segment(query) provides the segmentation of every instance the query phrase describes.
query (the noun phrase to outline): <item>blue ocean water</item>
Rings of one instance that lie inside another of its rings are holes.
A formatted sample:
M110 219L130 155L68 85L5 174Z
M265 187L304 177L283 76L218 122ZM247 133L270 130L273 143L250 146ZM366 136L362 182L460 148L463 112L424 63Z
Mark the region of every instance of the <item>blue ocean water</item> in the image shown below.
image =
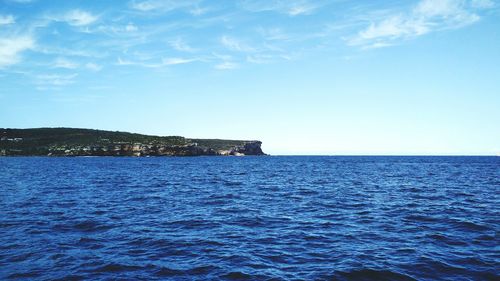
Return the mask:
M51 280L386 280L499 280L500 242L500 157L206 157L184 158L61 158L24 157L0 159L0 279Z

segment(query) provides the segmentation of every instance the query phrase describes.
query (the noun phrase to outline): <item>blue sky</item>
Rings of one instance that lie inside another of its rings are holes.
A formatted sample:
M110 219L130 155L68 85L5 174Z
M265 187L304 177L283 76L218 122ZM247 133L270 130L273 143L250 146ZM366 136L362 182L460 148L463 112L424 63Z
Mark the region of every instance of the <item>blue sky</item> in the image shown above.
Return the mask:
M265 152L276 154L500 154L500 2L489 0L350 1L346 0L224 0L220 1L194 0L71 1L63 0L0 0L0 127L79 127L204 138L260 139Z

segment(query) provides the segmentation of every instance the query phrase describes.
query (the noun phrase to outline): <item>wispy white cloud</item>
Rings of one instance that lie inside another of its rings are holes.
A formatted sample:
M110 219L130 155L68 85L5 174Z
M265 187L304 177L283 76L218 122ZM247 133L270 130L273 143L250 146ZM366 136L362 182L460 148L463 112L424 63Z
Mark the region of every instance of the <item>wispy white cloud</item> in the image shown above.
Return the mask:
M257 54L255 55L251 55L247 56L247 61L251 63L259 64L263 64L270 63L274 60L274 56L266 54Z
M233 56L230 55L213 52L211 61L212 60L218 61L214 66L215 69L220 70L228 70L235 69L239 67L239 64L235 62Z
M495 2L491 0L471 0L471 6L475 8L492 8L495 6Z
M75 78L79 75L75 73L75 74L62 75L58 74L45 74L37 75L36 77L35 84L39 85L40 86L64 86L69 85L75 83Z
M131 61L123 59L120 57L118 57L116 63L116 65L120 66L124 66L133 65L135 64Z
M212 52L213 59L214 58L220 60L227 61L231 60L234 58L230 55L222 54L216 52Z
M178 57L170 58L162 58L159 63L158 60L154 61L150 60L148 61L134 60L122 59L120 56L117 60L117 61L116 65L121 66L138 66L148 68L159 68L163 67L176 65L185 64L197 61L200 59L196 58L176 58Z
M90 62L90 63L85 64L85 67L90 70L98 72L98 71L102 70L103 67L100 65Z
M198 59L194 59L178 58L167 58L162 60L164 66L165 65L172 65L185 64L193 62L197 60Z
M282 32L281 29L256 29L260 33L265 41L254 45L256 46L251 46L244 41L233 37L226 36L222 36L220 40L221 45L226 49L233 52L234 57L225 55L213 54L214 58L223 61L215 67L218 69L232 69L239 66L236 62L241 63L245 62L257 64L264 64L284 60L290 60L289 49L290 49L286 42L290 38ZM285 42L282 46L276 46L277 40Z
M193 7L200 2L197 0L181 0L183 1L175 0L148 0L138 1L134 0L129 4L132 9L143 12L151 12L158 11L165 12L172 11L177 9Z
M475 12L479 7L483 8L492 7L488 0L461 1L455 0L421 0L417 5L413 6L409 12L384 15L382 19L378 19L371 22L367 28L358 32L355 36L347 39L348 44L362 46L365 48L376 48L393 45L396 40L412 38L420 36L434 31L458 28L469 25L478 21L481 17Z
M290 16L307 15L311 14L317 9L321 6L320 3L322 1L297 0L245 0L240 3L244 9L255 12L265 12L272 11L284 14L286 14Z
M21 53L27 50L33 49L35 45L34 39L30 36L14 36L8 37L0 38L0 68L6 67L21 62Z
M41 54L55 56L61 56L94 58L103 58L108 54L105 52L98 52L97 50L93 50L86 48L82 48L78 49L69 47L70 48L65 48L57 46L45 45L37 45L35 51Z
M134 32L138 30L138 27L135 25L131 23L128 23L125 28L125 31L130 32Z
M253 52L255 49L241 41L235 38L234 38L227 36L222 36L220 40L221 44L228 49L233 51L244 52Z
M300 5L296 6L293 6L288 9L288 15L292 16L303 15L311 14L315 9L317 7L310 5Z
M90 34L95 34L100 33L104 35L116 37L114 36L126 36L129 44L132 37L128 35L136 34L137 36L137 31L139 31L139 27L133 23L129 22L127 25L121 24L114 24L116 23L108 24L102 24L97 26L91 27L87 26L79 31Z
M200 7L197 5L194 6L194 7L189 10L189 13L195 16L200 16L207 13L211 9L204 7Z
M220 70L229 70L238 68L238 64L229 61L225 61L221 63L215 65L214 68Z
M0 15L0 26L5 25L15 24L15 20L14 16L10 15Z
M80 10L74 10L67 13L65 18L68 23L75 26L83 26L91 24L95 22L98 18L98 17L88 12Z
M180 38L178 38L169 42L171 47L176 50L178 51L185 52L195 52L196 50L196 49L192 47L182 39Z
M74 69L79 69L77 68L85 69L97 72L101 70L102 66L92 62L87 62L89 63L82 64L75 62L63 57L59 57L53 62L52 68Z
M413 16L418 18L427 19L438 18L445 19L449 19L453 21L461 22L465 21L467 24L471 17L475 17L474 12L466 10L465 1L449 0L421 0L414 8L412 12Z
M429 32L430 28L429 24L421 19L409 19L404 16L400 15L395 15L376 23L371 24L368 28L360 32L357 38L351 42L354 43L363 43L367 41L381 39L395 39L401 37L408 37L422 35Z
M75 69L79 67L79 64L76 63L65 58L59 57L54 62L53 67L56 68Z
M258 32L262 35L263 39L270 41L281 40L286 40L290 39L290 36L284 32L282 28L277 27L269 28L262 28L262 27L257 29Z
M97 21L99 17L89 12L77 9L73 10L71 10L62 15L57 16L53 16L47 17L50 19L48 20L60 21L68 23L70 25L80 27L89 25Z

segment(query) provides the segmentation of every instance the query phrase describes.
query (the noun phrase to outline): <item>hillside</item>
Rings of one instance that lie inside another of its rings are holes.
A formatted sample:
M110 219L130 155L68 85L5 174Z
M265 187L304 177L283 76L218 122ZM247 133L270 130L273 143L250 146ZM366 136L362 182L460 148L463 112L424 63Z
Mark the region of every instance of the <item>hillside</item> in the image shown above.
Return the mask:
M211 155L264 155L261 149L261 141L255 141L210 139L191 139L178 136L154 136L131 133L88 129L60 128L12 129L7 128L0 128L0 156L188 156Z

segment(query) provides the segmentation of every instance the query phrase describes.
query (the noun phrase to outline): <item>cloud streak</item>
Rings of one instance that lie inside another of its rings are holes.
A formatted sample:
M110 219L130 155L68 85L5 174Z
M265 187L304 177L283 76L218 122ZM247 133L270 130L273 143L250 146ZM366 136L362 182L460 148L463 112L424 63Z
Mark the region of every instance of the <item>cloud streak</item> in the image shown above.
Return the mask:
M89 70L97 72L102 70L103 67L102 66L95 63L90 62L90 63L85 64L85 67Z
M0 15L0 26L5 25L15 24L15 20L14 16L10 15Z
M99 17L87 11L82 10L78 9L74 9L74 10L67 11L67 12L61 15L53 16L49 16L48 19L49 20L61 22L65 22L70 25L72 26L79 27L87 26L96 22L99 18Z
M238 68L238 64L228 61L226 61L215 65L214 68L220 70L229 70Z
M221 44L228 49L233 51L242 52L253 52L255 49L239 40L228 36L222 36L220 40Z
M79 66L78 64L65 58L57 58L54 63L53 66L55 68L74 69L78 68Z
M448 29L453 29L463 27L479 21L480 17L476 12L477 9L482 9L490 6L489 1L485 0L466 1L448 0L422 0L417 5L413 6L409 12L384 15L382 19L373 20L368 27L360 31L354 36L346 40L349 45L360 46L364 48L373 48L389 46L395 44L398 40L414 38L431 32Z
M196 0L181 0L183 1L175 0L146 0L144 1L134 1L130 2L129 6L133 9L142 12L169 12L178 9L194 7L200 2Z
M36 80L35 83L40 86L57 86L57 87L69 85L75 83L75 78L79 75L75 73L73 74L64 75L56 74L43 74L36 76Z
M174 49L178 51L185 52L195 52L196 50L196 49L192 47L187 43L183 40L179 38L176 39L171 41L170 42L170 46Z
M64 19L69 23L68 24L75 26L83 26L91 24L95 22L98 18L98 17L88 12L80 10L72 10L66 14Z
M7 67L19 63L21 60L21 53L27 50L33 49L35 45L34 39L30 36L16 36L12 37L0 38L0 68Z
M164 66L165 65L174 65L185 64L193 62L197 60L198 59L194 59L178 58L167 58L162 60Z
M289 16L309 15L313 13L321 6L318 3L321 1L295 0L245 0L241 2L241 6L245 9L254 12L275 12L288 15Z
M121 66L138 66L148 68L159 68L178 65L191 63L193 62L200 61L200 59L198 58L181 58L177 57L167 58L163 58L160 62L156 61L142 61L123 59L120 56L117 60L116 65Z

